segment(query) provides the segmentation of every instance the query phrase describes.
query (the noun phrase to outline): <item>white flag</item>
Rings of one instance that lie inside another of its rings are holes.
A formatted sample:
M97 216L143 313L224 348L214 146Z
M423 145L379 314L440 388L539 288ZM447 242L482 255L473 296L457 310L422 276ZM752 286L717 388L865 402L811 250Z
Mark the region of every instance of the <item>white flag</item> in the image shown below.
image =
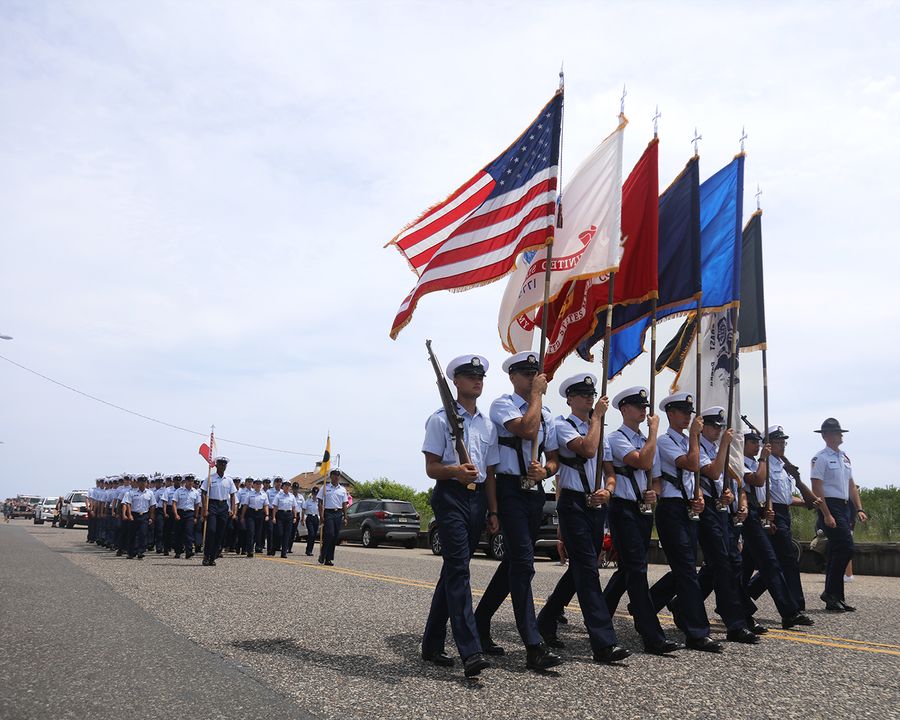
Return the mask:
M621 253L622 150L625 121L623 117L618 128L593 151L568 181L561 197L563 228L557 230L552 250L549 299L556 298L567 281L598 276L617 269ZM511 353L531 348L535 316L544 301L544 284L547 250L524 252L508 282L500 308L498 328L504 348Z
M698 414L707 407L719 406L728 409L730 367L733 336L735 332L730 311L726 310L702 315L701 323L700 390L696 388L697 372L695 339L690 344L679 372L672 386L672 392L687 391L700 398L701 407L696 407ZM734 391L731 417L734 434L728 462L736 474L743 475L744 471L743 456L743 435L741 427L739 361L739 355L735 360Z

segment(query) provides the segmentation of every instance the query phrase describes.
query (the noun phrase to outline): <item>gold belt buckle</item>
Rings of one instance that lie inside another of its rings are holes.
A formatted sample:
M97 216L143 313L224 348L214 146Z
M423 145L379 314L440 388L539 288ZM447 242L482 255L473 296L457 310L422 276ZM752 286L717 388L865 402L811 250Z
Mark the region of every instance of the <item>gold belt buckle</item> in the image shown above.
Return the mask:
M477 488L477 484L473 482L466 485L466 489L470 491L475 491Z

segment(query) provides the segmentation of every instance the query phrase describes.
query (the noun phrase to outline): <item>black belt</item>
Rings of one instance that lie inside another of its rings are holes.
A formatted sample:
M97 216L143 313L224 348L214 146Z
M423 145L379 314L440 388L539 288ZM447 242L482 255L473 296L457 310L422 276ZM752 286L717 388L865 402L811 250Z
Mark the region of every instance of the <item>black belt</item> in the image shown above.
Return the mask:
M213 499L209 498L208 503L212 504L213 503L219 504L220 503L227 503L227 500L223 500Z
M293 510L279 509L278 508L277 513L280 515L284 513L291 514L292 514Z
M180 511L180 514L183 515L193 515L195 511L193 509L191 510L184 510Z
M330 509L326 508L325 511L326 515L328 513L338 513L342 512L342 509Z
M148 512L139 513L133 512L132 513L132 517L142 517L148 514Z

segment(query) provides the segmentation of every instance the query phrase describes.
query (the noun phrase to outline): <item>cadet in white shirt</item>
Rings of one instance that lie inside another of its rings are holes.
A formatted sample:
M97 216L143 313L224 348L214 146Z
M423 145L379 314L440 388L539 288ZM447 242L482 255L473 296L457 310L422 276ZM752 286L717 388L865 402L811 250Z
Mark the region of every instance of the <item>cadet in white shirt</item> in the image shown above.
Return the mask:
M215 566L215 561L220 553L228 519L236 516L235 498L236 490L234 483L224 475L229 461L227 457L221 456L216 458L216 472L211 474L210 478L203 481L201 488L204 502L203 515L207 525L205 532L204 560L202 564L206 566Z
M172 501L172 507L174 519L177 524L175 536L175 558L179 558L182 550L185 554L185 559L191 558L194 554L194 531L196 515L200 510L202 502L200 491L194 488L195 475L189 473L184 476L184 485L175 491Z
M856 608L845 603L844 586L844 572L853 555L854 548L850 518L850 501L854 506L859 520L864 523L869 519L863 508L858 490L853 477L851 460L839 447L843 442L843 433L847 432L835 418L827 418L816 432L821 434L826 446L813 457L811 474L813 494L825 498L825 504L821 507L828 541L825 589L821 596L827 611L836 613L854 611Z
M308 495L302 506L302 513L301 522L304 522L307 529L307 533L306 556L312 556L315 542L319 532L320 518L318 508L318 501L315 488L313 488Z
M138 558L143 559L147 543L147 533L148 523L152 521L154 509L154 493L146 487L147 475L141 474L137 476L137 487L126 492L122 498L122 511L126 522L127 534L125 542L128 554L128 559Z
M164 501L164 494L166 489L163 485L163 477L158 475L153 478L153 484L155 513L155 517L153 531L153 537L156 554L162 554L163 548L164 512L163 513Z
M294 520L297 514L297 503L288 483L283 483L282 488L275 496L273 504L277 524L276 533L279 538L282 558L287 558L287 552L290 541L290 535L294 526Z
M123 500L125 495L131 491L132 477L129 473L122 476L122 485L117 488L114 497L114 510L116 521L116 555L121 556L128 551L127 541L129 537L130 527L123 506Z
M333 565L335 548L341 526L347 524L347 515L348 495L345 488L340 485L341 474L339 468L332 468L330 472L330 483L324 483L320 492L319 507L320 514L324 519L324 536L320 555L318 560L320 564Z
M263 481L263 488L267 495L271 511L265 529L267 555L274 556L276 552L280 547L275 529L276 521L274 506L275 497L281 489L282 481L281 477L276 477L272 483L267 477Z
M246 481L251 483L251 489L244 499L241 515L245 530L245 555L251 559L254 555L254 551L262 552L262 531L269 516L269 503L268 496L261 490L262 480L249 478Z
M166 491L164 495L165 505L164 551L163 555L168 556L170 551L175 548L178 528L178 524L174 514L172 505L175 494L181 486L182 477L179 473L172 476L172 484Z

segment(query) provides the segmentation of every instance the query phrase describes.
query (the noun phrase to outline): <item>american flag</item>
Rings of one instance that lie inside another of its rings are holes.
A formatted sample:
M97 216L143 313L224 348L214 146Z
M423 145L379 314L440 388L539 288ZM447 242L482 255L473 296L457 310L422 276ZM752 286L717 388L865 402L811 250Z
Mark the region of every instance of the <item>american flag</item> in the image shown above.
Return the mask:
M557 180L563 94L560 89L544 107L530 126L500 155L442 202L428 210L402 230L389 244L394 244L419 276L417 284L403 302L394 320L390 335L394 339L411 319L417 303L422 296L438 290L464 290L497 280L511 271L519 254L524 250L543 246L554 234L556 210Z

